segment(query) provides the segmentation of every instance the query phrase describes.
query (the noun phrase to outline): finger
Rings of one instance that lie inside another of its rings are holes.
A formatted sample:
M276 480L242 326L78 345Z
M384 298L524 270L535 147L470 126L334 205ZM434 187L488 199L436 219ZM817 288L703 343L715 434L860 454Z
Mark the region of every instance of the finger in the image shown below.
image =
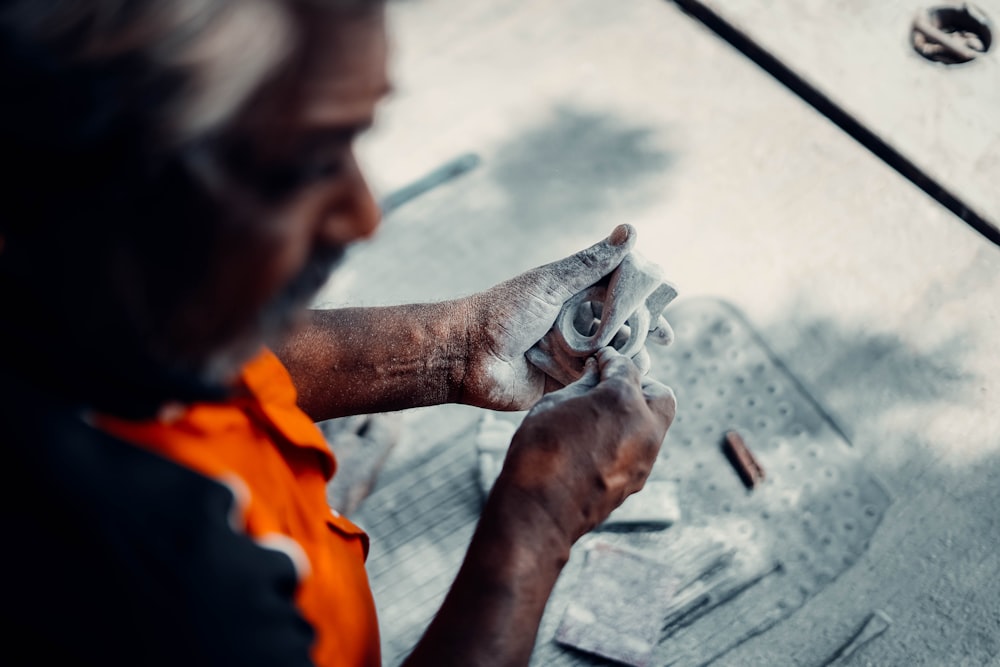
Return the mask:
M601 378L601 374L598 362L595 357L590 357L585 362L583 374L577 381L573 382L570 386L586 389L590 389L596 386L599 382Z
M650 356L645 347L643 347L632 357L632 361L639 370L640 374L644 376L648 374L652 364Z
M672 389L668 386L648 377L643 379L642 388L643 394L651 410L665 418L668 427L672 422L676 413L677 404L675 395Z
M676 397L672 389L667 385L647 376L643 379L641 384L643 393L647 398L654 399L668 397L673 398L676 403Z
M599 350L596 356L600 371L601 380L620 379L627 382L638 384L639 378L639 371L629 358L622 355L612 347L606 347Z
M597 361L592 357L585 362L583 375L579 379L566 385L560 389L547 394L535 404L531 411L537 414L555 406L567 400L589 393L598 383L600 379L600 373Z
M598 281L617 267L634 246L636 233L632 226L625 224L615 228L609 237L571 256L542 267L542 272L551 278L556 292L562 295L564 300Z
M656 329L650 332L646 341L665 346L671 344L675 337L673 329L665 318L661 315L657 322Z
M556 391L551 395L561 398L583 394L594 388L600 382L600 370L596 359L593 357L587 359L584 365L582 375L577 379L566 384L563 388Z

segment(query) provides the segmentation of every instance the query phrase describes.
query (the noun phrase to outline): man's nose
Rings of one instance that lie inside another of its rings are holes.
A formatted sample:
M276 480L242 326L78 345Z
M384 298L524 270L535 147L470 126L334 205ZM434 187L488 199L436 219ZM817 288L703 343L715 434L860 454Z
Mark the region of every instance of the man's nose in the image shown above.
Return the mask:
M360 238L368 238L374 234L382 220L382 211L371 190L364 176L359 169L357 175L357 184L354 196L356 213Z
M327 215L323 223L322 234L326 242L335 245L343 246L372 236L381 222L382 212L357 164L352 163L348 189L336 206Z

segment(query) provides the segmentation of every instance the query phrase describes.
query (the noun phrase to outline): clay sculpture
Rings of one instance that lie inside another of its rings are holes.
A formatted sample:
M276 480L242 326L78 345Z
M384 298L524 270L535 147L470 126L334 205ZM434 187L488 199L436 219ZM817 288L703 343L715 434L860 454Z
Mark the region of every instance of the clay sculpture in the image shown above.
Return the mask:
M530 362L558 382L568 384L581 377L585 360L602 348L611 345L622 354L633 358L643 350L647 341L668 344L671 340L670 330L662 316L663 309L677 296L677 288L663 280L662 270L655 264L631 252L608 278L583 290L566 302L551 330L526 355Z

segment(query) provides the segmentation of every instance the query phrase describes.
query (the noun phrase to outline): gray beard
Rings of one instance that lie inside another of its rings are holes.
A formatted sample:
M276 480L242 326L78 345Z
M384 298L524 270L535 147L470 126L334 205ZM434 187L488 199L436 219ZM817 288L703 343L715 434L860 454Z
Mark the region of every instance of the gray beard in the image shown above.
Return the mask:
M236 378L244 365L259 353L264 345L273 345L289 334L316 295L343 261L344 248L314 253L300 273L269 303L261 310L254 324L244 335L208 360L200 375L204 381L214 384L228 384Z

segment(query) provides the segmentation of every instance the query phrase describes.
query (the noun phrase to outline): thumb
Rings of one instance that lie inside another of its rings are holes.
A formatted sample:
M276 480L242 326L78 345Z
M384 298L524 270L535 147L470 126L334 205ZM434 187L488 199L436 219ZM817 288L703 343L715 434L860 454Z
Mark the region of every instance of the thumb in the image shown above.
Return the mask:
M594 389L600 381L600 374L599 363L595 357L591 357L585 363L583 375L578 379L553 392L546 394L531 408L530 415L536 415L546 411L568 400L585 395Z
M561 398L569 398L586 394L600 383L600 368L596 357L591 357L586 360L581 377L567 385L557 392Z
M607 238L573 255L545 266L540 269L553 283L552 288L557 293L562 293L564 300L580 292L614 270L631 250L635 243L636 231L631 225L623 224L615 228Z

